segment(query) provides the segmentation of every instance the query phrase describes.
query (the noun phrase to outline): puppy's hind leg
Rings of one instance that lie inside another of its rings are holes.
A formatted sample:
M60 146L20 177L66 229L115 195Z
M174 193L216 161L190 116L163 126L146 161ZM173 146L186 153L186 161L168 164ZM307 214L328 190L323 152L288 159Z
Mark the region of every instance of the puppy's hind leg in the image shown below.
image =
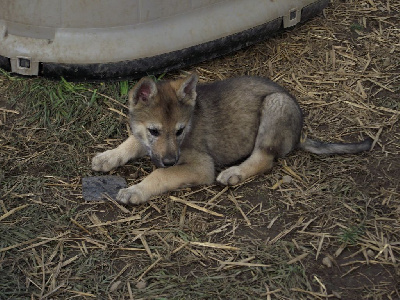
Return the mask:
M221 172L217 178L217 181L225 185L235 185L243 181L252 176L264 173L271 169L275 158L282 157L292 150L299 141L302 124L302 117L300 109L294 99L289 94L281 92L269 95L265 97L261 111L260 123L253 151L249 157L240 165L231 167Z
M106 151L98 154L92 159L92 170L97 171L107 172L117 167L126 164L130 160L135 158L139 158L145 155L146 153L145 149L141 143L132 135L130 135L127 140L126 140L116 148L111 150Z
M267 152L262 149L254 149L252 153L249 158L248 158L238 166L233 166L223 171L218 175L217 180L220 183L224 185L235 185L245 180L250 177L255 175L264 173L268 171L272 168L274 159L274 155Z

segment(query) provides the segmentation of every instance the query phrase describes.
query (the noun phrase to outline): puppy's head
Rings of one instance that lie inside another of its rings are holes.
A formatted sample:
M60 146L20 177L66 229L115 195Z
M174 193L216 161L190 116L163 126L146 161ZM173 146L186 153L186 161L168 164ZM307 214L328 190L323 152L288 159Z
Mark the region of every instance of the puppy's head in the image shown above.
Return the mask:
M166 167L174 165L178 162L180 154L180 146L190 129L192 113L196 102L196 87L198 80L197 74L193 74L185 78L172 81L165 81L155 82L152 78L148 77L143 78L129 91L129 115L132 132L136 137L146 148L150 156L157 167Z

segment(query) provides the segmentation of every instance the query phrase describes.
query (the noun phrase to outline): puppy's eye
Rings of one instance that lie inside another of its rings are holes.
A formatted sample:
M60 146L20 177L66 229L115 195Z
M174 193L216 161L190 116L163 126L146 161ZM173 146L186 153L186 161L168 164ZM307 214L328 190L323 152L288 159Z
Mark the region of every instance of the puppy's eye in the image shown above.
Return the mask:
M177 129L176 136L178 136L182 135L182 134L185 128L183 127L181 128L178 130Z
M160 134L159 130L154 128L148 128L149 133L153 136L158 137Z

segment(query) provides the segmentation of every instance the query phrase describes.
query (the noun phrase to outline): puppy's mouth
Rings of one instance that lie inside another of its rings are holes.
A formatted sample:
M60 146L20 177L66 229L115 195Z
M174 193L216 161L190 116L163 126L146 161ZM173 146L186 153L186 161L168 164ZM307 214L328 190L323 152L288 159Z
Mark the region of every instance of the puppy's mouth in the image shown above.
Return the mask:
M165 166L158 158L152 157L151 158L151 159L154 165L158 168L165 168Z

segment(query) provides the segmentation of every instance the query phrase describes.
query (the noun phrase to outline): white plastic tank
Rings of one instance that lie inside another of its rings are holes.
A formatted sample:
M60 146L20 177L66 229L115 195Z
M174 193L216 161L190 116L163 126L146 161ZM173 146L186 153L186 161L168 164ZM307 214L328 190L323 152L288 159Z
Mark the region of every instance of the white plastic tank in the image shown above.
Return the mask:
M321 11L328 4L328 0L173 0L0 0L0 68L19 74L86 79L95 79L115 77L138 77L147 73L158 74L225 54L266 38L281 29L293 26L308 19Z

